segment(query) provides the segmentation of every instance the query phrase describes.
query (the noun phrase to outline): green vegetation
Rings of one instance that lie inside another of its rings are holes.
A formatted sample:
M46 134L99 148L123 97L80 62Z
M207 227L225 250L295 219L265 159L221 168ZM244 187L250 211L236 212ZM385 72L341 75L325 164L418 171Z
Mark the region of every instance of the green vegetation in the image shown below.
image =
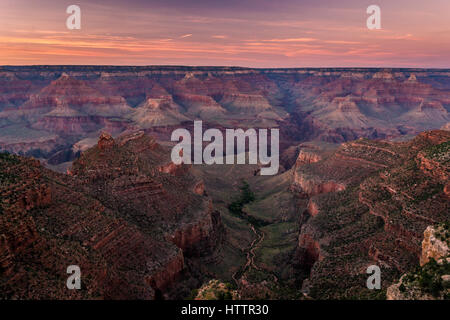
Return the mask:
M197 297L199 290L200 289L192 289L188 297L184 298L187 300L193 300Z
M241 215L243 206L255 200L255 196L253 192L251 190L249 185L245 180L244 182L243 180L241 188L240 186L241 194L240 198L235 201L232 202L228 207L231 212L237 215Z
M268 281L272 280L272 276L268 273L260 270L257 270L253 268L247 273L247 280L248 280L253 283L260 283L264 281Z
M231 293L227 291L228 292L219 291L217 294L218 301L219 300L232 300L232 295Z
M217 280L210 280L209 282L203 285L200 289L196 289L192 290L188 300L198 299L203 300L232 300L237 298L237 292L233 290L232 285L228 283L224 283Z
M435 234L438 239L442 241L447 243L447 245L450 245L450 222L448 221L443 223L442 223L437 226Z
M433 146L426 149L426 153L429 158L437 161L443 164L446 164L450 162L450 141L446 141L446 142L436 145Z
M261 228L261 231L264 232L265 236L264 240L255 252L256 252L256 263L268 266L273 266L273 265L281 268L281 263L279 266L275 265L280 262L283 256L286 256L294 250L297 244L298 232L298 224L295 222L281 222L268 225ZM277 276L281 276L281 270L276 269Z
M241 188L240 186L241 193L240 197L236 200L231 203L228 207L229 211L234 215L246 220L251 224L256 227L260 227L265 226L269 224L269 222L260 219L250 215L243 211L244 206L254 201L255 199L255 195L251 190L249 184L243 180Z
M443 260L438 263L432 257L429 262L423 266L408 274L404 278L402 284L399 289L404 293L408 287L419 288L422 292L430 294L435 297L440 297L443 291L444 293L444 299L450 299L448 293L448 289L450 289L450 284L443 281L442 276L450 274L450 264L445 257Z
M4 161L8 163L15 164L19 162L18 157L14 155L7 152L0 152L0 161Z
M297 221L298 217L301 212L301 209L297 207L294 194L289 191L290 184L292 178L289 171L278 176L275 176L265 180L261 176L257 176L249 181L251 188L257 192L257 199L254 201L244 206L243 210L249 215L268 222L275 223L280 220L285 221Z
M19 163L19 160L17 156L4 152L0 152L0 168L3 168L8 165L13 165ZM17 176L4 170L0 170L0 185L6 185L16 183L18 178Z

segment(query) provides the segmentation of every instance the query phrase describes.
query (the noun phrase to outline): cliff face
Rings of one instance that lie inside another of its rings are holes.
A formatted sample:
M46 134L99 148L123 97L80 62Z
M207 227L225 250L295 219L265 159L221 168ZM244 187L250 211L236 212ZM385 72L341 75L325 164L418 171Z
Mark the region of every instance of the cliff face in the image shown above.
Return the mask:
M296 254L296 259L298 259L298 264L302 266L306 270L310 271L315 263L322 260L326 254L321 246L320 239L320 231L316 230L312 225L308 224L304 224L301 229L299 235L298 242L298 246Z
M70 171L70 176L58 174L42 168L38 162L11 155L1 154L0 189L1 198L0 243L0 285L3 298L48 298L52 299L77 298L148 299L177 295L177 283L192 276L186 261L193 257L206 256L219 244L221 237L221 217L212 209L210 200L206 196L194 192L199 182L190 175L187 168L170 173L163 172L159 168L165 165L167 152L151 138L140 132L133 132L114 139L109 134L103 134L95 147L83 153ZM67 276L66 267L72 264L79 265L82 271L83 290L68 290L65 286ZM33 287L37 281L42 285Z
M306 150L302 148L300 151L296 160L296 165L310 164L313 163L317 162L321 160L321 156L317 153L312 151L304 151Z
M186 253L199 242L209 238L217 228L216 221L210 199L200 192L202 183L190 175L188 166L175 166L169 158L170 150L166 150L141 131L137 131L122 135L117 140L106 134L101 135L97 148L84 152L79 159L75 161L70 174L87 185L87 192L109 203L142 228L155 228L155 224L164 223L167 231L165 235Z
M294 188L297 187L308 196L313 196L325 193L341 191L345 189L345 185L334 181L323 181L316 177L311 177L300 173L300 174L295 171L293 180L294 184Z
M309 184L305 184L305 179L294 179L292 191L310 200L302 219L296 258L301 268L309 274L306 292L317 298L342 298L351 295L374 298L378 292L367 290L364 285L365 269L372 264L380 266L382 270L384 288L397 277L419 263L419 259L426 260L421 253L422 234L428 225L446 221L448 217L449 207L448 195L445 190L448 179L448 144L450 137L447 131L431 131L420 135L408 142L391 142L360 140L344 144L333 153L314 163L298 165L295 170L294 178L299 176L308 177ZM345 185L345 189L322 192L310 192L319 190L324 181L331 181L335 184ZM436 246L427 251L432 255L441 251Z

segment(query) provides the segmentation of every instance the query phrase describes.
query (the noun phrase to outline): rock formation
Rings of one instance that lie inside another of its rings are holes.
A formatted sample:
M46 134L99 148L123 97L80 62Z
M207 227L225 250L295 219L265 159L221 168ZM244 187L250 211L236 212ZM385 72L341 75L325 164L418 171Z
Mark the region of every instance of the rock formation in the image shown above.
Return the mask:
M443 258L450 254L449 247L450 231L446 230L444 226L440 226L437 228L430 226L424 231L424 239L422 242L422 253L420 259L420 265L422 266L429 262L431 258L438 261Z
M339 143L363 137L372 138L392 138L407 134L416 134L424 130L440 128L450 121L449 114L450 97L446 89L449 85L448 72L439 70L381 69L257 69L214 67L113 67L71 66L31 67L0 67L0 148L48 159L63 149L69 150L79 141L96 136L103 130L116 135L128 129L144 129L150 132L159 131L165 133L158 137L168 141L170 132L184 122L201 119L216 127L280 127L283 143L281 151L295 144L315 139Z
M422 252L420 260L420 267L414 271L404 275L400 278L399 282L390 286L387 290L387 300L429 300L444 299L448 300L450 297L450 254L449 250L450 240L450 232L449 223L434 226L428 226L424 233L424 238L422 244Z
M450 208L446 188L448 181L449 132L444 131L432 131L421 134L409 142L397 142L371 141L363 139L344 144L331 154L314 163L295 167L292 191L302 199L308 199L305 211L300 219L301 226L295 260L308 278L303 289L313 298L343 298L352 295L369 298L380 298L383 291L372 291L365 288L363 279L366 267L376 263L382 270L384 288L400 275L418 264L420 258L423 263L430 257L438 258L445 248L430 235L429 225L447 221ZM346 188L323 188L332 181L333 186L342 185ZM425 229L425 240L421 243Z
M190 287L177 289L179 284L187 279L202 281L189 271L196 263L188 262L191 258L200 259L209 255L221 241L221 224L220 215L214 211L208 197L198 191L201 183L189 174L188 167L168 174L158 169L168 161L166 151L151 138L140 132L129 132L115 139L105 132L101 135L96 146L84 152L70 170L70 175L62 175L43 168L38 161L7 154L0 154L0 193L2 201L0 207L0 290L2 298L39 299L97 298L118 299L150 299L183 296ZM79 265L82 271L82 290L68 290L66 286L66 268L70 265Z

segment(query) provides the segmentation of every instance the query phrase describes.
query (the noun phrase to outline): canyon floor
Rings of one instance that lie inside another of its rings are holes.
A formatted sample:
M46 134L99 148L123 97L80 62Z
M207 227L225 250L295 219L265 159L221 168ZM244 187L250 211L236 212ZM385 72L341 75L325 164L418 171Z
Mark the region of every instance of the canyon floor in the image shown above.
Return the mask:
M269 177L255 174L259 166L253 165L214 165L210 166L201 166L195 169L205 182L205 188L213 200L214 207L220 212L226 232L225 238L220 254L224 262L210 267L211 272L215 274L223 281L231 283L240 290L242 298L293 298L302 296L294 277L294 271L291 261L296 245L298 234L298 218L302 208L296 206L295 195L290 192L289 188L292 181L292 171L287 171L280 175ZM241 188L244 183L248 183L250 189L256 199L244 205L241 212L234 212L229 209L230 204L237 201L241 196L242 192Z

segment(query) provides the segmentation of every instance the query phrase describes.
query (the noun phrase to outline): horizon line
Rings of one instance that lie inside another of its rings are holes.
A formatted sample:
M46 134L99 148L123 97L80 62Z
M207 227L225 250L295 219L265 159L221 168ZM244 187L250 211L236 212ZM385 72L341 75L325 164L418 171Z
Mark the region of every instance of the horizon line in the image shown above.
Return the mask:
M59 67L104 67L127 68L201 68L205 69L210 68L237 69L260 70L294 70L317 69L383 69L390 70L388 69L397 70L450 70L450 67L417 67L377 66L364 67L360 66L334 66L312 67L254 67L238 66L216 65L180 65L176 64L172 65L168 64L158 65L118 65L110 64L112 65L94 64L32 64L28 65L24 64L25 65L0 65L0 68L16 68L39 67L50 67L54 68Z

